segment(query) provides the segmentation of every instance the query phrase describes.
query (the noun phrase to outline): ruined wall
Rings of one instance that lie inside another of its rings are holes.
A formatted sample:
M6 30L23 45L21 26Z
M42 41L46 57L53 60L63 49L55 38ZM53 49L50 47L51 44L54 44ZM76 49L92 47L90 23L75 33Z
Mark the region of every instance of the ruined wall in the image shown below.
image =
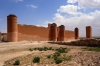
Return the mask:
M1 33L1 37L0 38L1 38L1 42L7 42L7 33Z
M49 28L49 41L57 41L57 26L54 22L53 24L48 24L50 25Z
M75 39L75 32L73 31L65 30L65 41L69 39Z
M58 27L58 41L64 41L65 40L64 36L65 38L65 27L66 26L62 25Z
M1 40L1 31L0 33L0 42Z
M24 25L18 24L18 41L27 40L31 41L29 40L37 41L45 41L49 39L48 36L49 38L49 29L44 27L39 27L31 25Z
M12 14L11 14L7 16L7 40L10 42L17 42L18 40L17 41L18 37L17 39L18 35L17 20L17 16Z
M51 29L44 27L39 27L32 25L24 25L18 24L18 41L24 41L25 40L32 41L30 40L35 41L48 41L49 39L49 30ZM65 30L65 40L70 39L74 39L75 38L74 35L74 31L69 31Z
M74 29L75 33L75 39L79 39L79 29L77 27Z
M86 26L86 38L92 38L92 30L91 26Z

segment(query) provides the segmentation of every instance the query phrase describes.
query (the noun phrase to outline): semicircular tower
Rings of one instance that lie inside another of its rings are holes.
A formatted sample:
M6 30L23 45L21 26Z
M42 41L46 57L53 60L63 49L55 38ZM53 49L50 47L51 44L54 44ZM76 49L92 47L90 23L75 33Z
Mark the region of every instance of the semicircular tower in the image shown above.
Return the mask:
M18 40L18 31L17 20L17 16L12 14L11 14L7 16L7 38L8 42L17 42Z
M56 41L57 39L57 27L56 23L54 23L50 25L50 35L49 40L52 41Z
M77 27L74 29L75 33L75 39L79 39L79 29Z

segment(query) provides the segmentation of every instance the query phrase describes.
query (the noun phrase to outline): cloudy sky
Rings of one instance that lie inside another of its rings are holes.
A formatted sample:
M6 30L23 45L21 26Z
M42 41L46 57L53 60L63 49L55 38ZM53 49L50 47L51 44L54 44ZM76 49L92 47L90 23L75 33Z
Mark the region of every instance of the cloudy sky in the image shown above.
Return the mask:
M84 36L86 35L85 32L85 27L88 26L92 26L92 32L93 36L100 36L100 0L0 0L0 31L2 32L6 32L7 26L6 28L7 23L6 25L7 20L5 19L7 19L7 15L11 14L15 14L18 18L18 23L21 24L25 24L41 26L46 26L47 28L47 24L50 23L55 23L59 26L60 25L65 25L67 31L68 30L74 30L75 27L78 27L79 28L79 32L80 36Z

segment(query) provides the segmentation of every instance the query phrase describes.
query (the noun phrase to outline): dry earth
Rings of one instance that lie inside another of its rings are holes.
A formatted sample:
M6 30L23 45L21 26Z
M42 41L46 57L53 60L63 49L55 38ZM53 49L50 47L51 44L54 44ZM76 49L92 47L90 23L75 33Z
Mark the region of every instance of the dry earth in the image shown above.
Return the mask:
M54 44L50 44L46 42L41 42L37 41L33 42L22 41L24 42L10 43L0 43L0 66L11 66L11 64L14 60L19 59L20 59L24 61L23 63L24 64L19 65L22 66L100 66L100 52L89 51L85 51L81 48L85 48L81 46L72 46L62 45ZM48 60L46 57L46 55L49 55L55 52L53 51L48 51L50 50L46 51L29 51L29 48L40 47L45 47L43 46L48 47L58 48L61 47L66 47L72 49L67 53L65 54L68 55L72 55L73 57L71 61L65 61L59 64L56 64L52 62L54 60L50 59L52 60ZM33 56L39 56L45 60L41 60L43 61L39 63L38 64L34 63L32 63L30 59L32 59ZM23 60L25 60L27 61L25 61Z

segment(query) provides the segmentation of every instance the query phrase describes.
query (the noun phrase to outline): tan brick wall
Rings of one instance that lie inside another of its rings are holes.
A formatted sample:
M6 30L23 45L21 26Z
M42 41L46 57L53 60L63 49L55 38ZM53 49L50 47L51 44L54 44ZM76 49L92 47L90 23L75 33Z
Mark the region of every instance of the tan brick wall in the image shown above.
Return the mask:
M33 40L34 41L48 41L50 36L49 35L49 28L43 27L39 27L32 25L24 25L18 24L18 41L28 40L29 41ZM65 40L70 39L74 39L75 38L74 35L74 31L69 31L65 30Z

